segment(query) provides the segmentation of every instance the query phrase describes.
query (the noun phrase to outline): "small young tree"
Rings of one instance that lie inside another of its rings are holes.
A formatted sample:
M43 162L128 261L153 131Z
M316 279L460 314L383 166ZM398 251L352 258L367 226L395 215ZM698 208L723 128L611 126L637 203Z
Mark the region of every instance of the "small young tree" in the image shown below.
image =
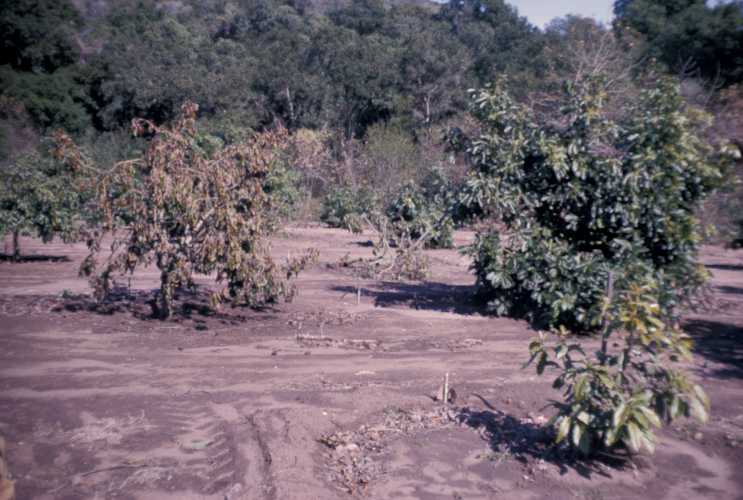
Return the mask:
M242 143L224 147L204 149L195 128L196 104L185 103L180 116L171 127L161 127L145 120L134 120L133 127L135 134L152 136L143 158L117 163L109 171L101 171L92 166L66 135L58 134L58 155L75 171L84 171L90 189L96 193L96 208L99 219L87 232L90 253L81 266L81 273L90 277L98 297L104 297L111 289L111 280L117 275L134 272L136 268L154 263L160 271L160 287L154 309L159 318L167 318L173 313L174 293L178 288L192 286L195 274L215 274L216 283L225 283L224 287L212 296L214 305L224 301L255 306L294 296L295 289L289 282L315 254L311 252L280 267L271 259L268 238L277 223L275 204L277 200L266 191L266 183L287 134L282 130L261 133ZM101 267L98 261L104 236L109 234L113 237L109 254Z
M537 372L541 375L547 367L553 367L559 372L552 385L556 389L564 389L564 401L551 404L558 410L549 424L557 427L556 443L566 442L585 456L621 448L633 454L644 450L654 453L656 440L653 430L682 416L695 418L702 422L708 419L709 400L702 388L694 383L684 371L672 366L676 361L691 361L691 338L662 321L661 310L656 301L658 292L656 283L631 284L615 301L611 300L611 291L602 304L604 322L600 350L587 354L579 343L571 342L564 329L558 332L558 341L549 347L543 334L530 344L531 363L536 363Z
M438 168L431 170L419 184L412 181L403 184L387 206L384 213L389 219L401 231L407 233L415 240L425 236L425 248L451 248L453 244L454 223L450 211L453 195L453 186L442 169Z
M320 216L321 221L334 228L345 228L355 233L359 233L363 230L360 221L360 217L364 215L372 213L379 202L377 198L373 192L365 188L360 188L356 190L350 187L337 187L329 192L323 199L322 210Z
M480 235L473 249L478 285L497 313L523 315L541 323L584 331L597 329L602 321L601 304L610 272L619 294L637 283L653 281L663 316L671 314L703 284L706 272L695 260L701 232L694 214L701 202L721 179L721 157L696 133L704 115L686 108L674 83L663 80L643 92L638 100L617 119L609 119L603 112L606 97L601 82L591 78L578 85L568 85L560 114L537 124L530 109L511 99L502 82L475 94L474 108L484 130L482 136L473 142L468 153L475 168L461 201L478 212L496 214L505 229Z
M350 268L357 277L378 279L405 280L423 280L428 276L430 265L428 257L424 254L423 250L434 233L434 226L427 227L424 233L413 235L411 230L415 227L403 220L393 221L386 215L378 210L374 210L369 213L350 216L349 230L353 231L368 228L375 236L371 258L350 259L348 255L341 259L339 263L342 267Z
M12 159L0 169L0 235L10 234L12 238L12 253L15 260L20 258L20 236L24 234L35 235L47 243L57 235L66 241L74 239L78 227L80 208L83 197L74 187L74 180L49 154L35 150Z

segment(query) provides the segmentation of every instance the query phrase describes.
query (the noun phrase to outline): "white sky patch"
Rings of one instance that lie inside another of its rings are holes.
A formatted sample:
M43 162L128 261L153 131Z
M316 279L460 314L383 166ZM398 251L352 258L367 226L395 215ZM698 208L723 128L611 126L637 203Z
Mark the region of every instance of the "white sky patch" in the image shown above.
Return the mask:
M532 24L542 28L552 20L557 17L563 17L569 14L579 15L585 17L591 17L605 23L609 23L613 17L613 0L506 0L518 9L520 15L527 17Z

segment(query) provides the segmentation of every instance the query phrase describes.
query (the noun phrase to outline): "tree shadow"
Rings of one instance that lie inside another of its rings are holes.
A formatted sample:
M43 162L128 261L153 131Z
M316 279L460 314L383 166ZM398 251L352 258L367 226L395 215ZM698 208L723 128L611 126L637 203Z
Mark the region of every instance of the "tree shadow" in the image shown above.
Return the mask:
M690 319L684 323L683 328L694 340L694 351L701 356L726 366L721 369L715 371L715 375L722 378L743 378L743 327L737 325L704 319Z
M731 271L743 271L743 264L705 264L705 267L712 269Z
M205 330L209 329L207 320L234 325L238 325L251 319L246 312L272 312L275 308L270 305L259 307L226 306L218 310L211 305L211 293L206 289L199 287L191 290L187 289L178 290L175 294L173 312L170 318L164 320L157 315L156 300L157 289L145 290L131 290L126 287L114 287L104 300L99 301L89 295L70 295L65 297L62 305L54 309L55 312L78 312L83 311L101 315L110 316L120 313L126 313L141 321L166 321L176 323L192 321L196 330Z
M396 282L384 282L370 286L362 287L362 297L372 297L375 307L386 307L405 306L412 309L455 313L464 315L487 314L487 306L475 296L476 289L474 285L453 285L435 282L410 283ZM335 291L347 294L356 294L356 286L337 286L332 288Z
M596 458L585 459L564 446L554 445L554 432L552 428L537 424L530 419L520 419L494 409L489 404L490 410L478 411L467 408L460 409L457 418L459 423L477 430L488 443L495 456L505 455L525 464L535 460L542 460L556 466L563 475L573 470L583 477L590 479L594 475L610 478L607 468L618 470L625 469L630 461L621 457L614 458L599 454Z
M359 240L353 242L354 245L365 248L370 248L374 247L374 242L371 240Z
M15 256L11 254L0 253L0 262L21 263L46 262L70 262L71 260L68 256L60 255L51 255L43 254L25 255Z
M730 286L717 286L716 289L718 291L725 294L736 294L743 295L743 288Z

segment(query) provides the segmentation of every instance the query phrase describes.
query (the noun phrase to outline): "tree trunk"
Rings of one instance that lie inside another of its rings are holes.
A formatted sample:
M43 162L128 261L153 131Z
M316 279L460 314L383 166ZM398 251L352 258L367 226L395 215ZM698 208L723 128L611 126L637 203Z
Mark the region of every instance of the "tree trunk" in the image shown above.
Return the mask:
M13 254L12 257L14 261L20 261L20 235L18 230L14 230L12 234L12 250Z
M426 127L430 127L431 123L431 99L430 95L427 94L425 98L425 121Z
M290 117L289 115L290 121L290 126L294 125L296 120L295 113L294 105L291 94L288 84L285 88L286 97L288 102Z
M157 296L156 303L157 310L155 312L157 317L162 320L168 319L172 316L174 286L172 282L171 273L167 270L161 272L161 286Z

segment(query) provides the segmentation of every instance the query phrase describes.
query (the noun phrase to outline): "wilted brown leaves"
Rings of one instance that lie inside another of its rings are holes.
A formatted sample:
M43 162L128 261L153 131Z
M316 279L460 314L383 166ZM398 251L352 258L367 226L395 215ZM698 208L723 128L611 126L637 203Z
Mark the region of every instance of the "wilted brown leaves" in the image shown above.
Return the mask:
M181 114L171 126L159 126L147 120L134 120L133 133L150 137L148 148L142 158L118 163L105 172L87 163L64 135L58 139L60 158L66 158L74 169L85 169L87 173L80 187L95 192L96 223L88 228L89 254L80 271L90 277L100 299L107 294L115 277L154 263L162 274L155 313L164 319L172 313L174 291L182 287L192 287L194 274L214 274L217 283L224 283L225 287L214 294L212 302L216 305L224 301L254 306L291 297L295 291L288 281L316 255L311 253L280 266L271 259L268 237L276 228L278 221L275 215L276 198L264 190L265 180L288 141L287 130L280 128L256 134L241 143L214 148L208 147L196 128L197 105L188 102L181 108ZM102 265L97 262L102 240L107 233L113 236L109 254Z

